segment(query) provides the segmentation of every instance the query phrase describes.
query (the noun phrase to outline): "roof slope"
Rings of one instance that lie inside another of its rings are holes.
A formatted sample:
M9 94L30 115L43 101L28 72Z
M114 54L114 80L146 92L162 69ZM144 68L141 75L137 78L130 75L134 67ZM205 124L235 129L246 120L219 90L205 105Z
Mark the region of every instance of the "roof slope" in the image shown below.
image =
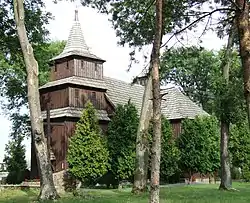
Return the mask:
M71 28L68 38L67 43L62 53L55 57L50 60L54 60L59 59L69 56L74 55L86 57L99 60L104 61L104 60L91 53L85 41L84 36L82 31L80 22L78 20L78 12L76 9L75 14L75 19Z
M195 116L200 115L208 115L206 116L210 115L202 109L202 108L192 101L191 100L190 98L185 95L178 89L174 87L171 87L161 92L164 93L168 93L163 97L162 106L162 113L169 119L189 118L195 118Z
M45 89L47 88L56 86L66 84L72 84L85 86L90 87L98 88L102 89L106 89L107 88L105 82L105 81L98 79L88 78L86 77L73 76L65 78L64 78L57 80L49 82L39 88L40 89Z
M74 76L50 82L39 88L42 89L47 88L64 84L74 84L91 87L105 89L107 90L107 96L116 107L119 104L126 104L129 100L134 103L139 113L141 110L142 103L144 91L144 86L136 84L130 84L123 81L107 77L104 77L104 80L99 80ZM193 102L179 90L174 87L170 87L161 92L165 94L162 101L162 113L169 119L193 118L198 115L210 115L203 110L203 109ZM65 116L73 116L80 117L79 110L78 108L76 112L72 112L72 106L69 112L64 111L67 109L60 109L60 112L64 112ZM53 112L53 117L62 116L58 111ZM107 120L104 115L99 118Z
M169 119L193 118L198 115L210 115L203 110L203 109L193 102L179 90L174 87L170 87L161 92L167 95L163 96L162 105L162 113ZM129 99L134 103L140 113L141 108L143 95L144 91L144 86L139 85L135 84L132 85L123 81L122 81L107 77L104 77L107 87L107 94L111 100L115 105L119 104L123 104L127 103Z
M126 104L129 100L133 103L134 103L140 113L142 103L142 99L144 91L144 87L140 85L134 84L130 84L123 81L112 78L106 77L104 77L104 80L106 84L107 90L107 94L111 101L114 105L122 104Z

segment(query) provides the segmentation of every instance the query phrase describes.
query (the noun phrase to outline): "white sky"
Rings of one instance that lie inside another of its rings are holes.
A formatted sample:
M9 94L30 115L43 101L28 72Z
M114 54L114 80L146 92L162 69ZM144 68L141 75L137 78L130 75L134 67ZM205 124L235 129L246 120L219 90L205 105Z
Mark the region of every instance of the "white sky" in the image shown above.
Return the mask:
M98 56L106 60L104 67L104 75L112 77L126 81L130 81L132 77L140 73L143 67L143 62L134 66L128 73L127 71L129 63L129 55L130 49L126 47L118 47L117 44L118 38L116 38L115 33L107 16L96 12L95 10L77 5L79 12L79 18L87 45L90 47L92 52ZM74 18L74 11L76 7L76 4L65 1L60 2L57 4L53 4L51 0L45 0L46 4L46 10L51 12L55 18L48 27L51 34L50 37L53 40L66 40ZM0 121L1 125L0 132L1 137L0 148L0 163L4 156L4 152L5 144L7 144L11 123L7 118L3 116L0 110ZM207 48L217 50L221 48L226 42L218 39L214 33L209 32L202 38L203 41L202 45ZM197 44L197 36L199 36L204 26L200 26L200 32L188 36L190 40L185 43L192 44ZM28 160L30 160L30 141L26 139L25 143L27 150L26 155ZM149 47L143 51L149 53L150 51ZM173 44L175 40L170 43ZM142 57L138 58L142 60Z

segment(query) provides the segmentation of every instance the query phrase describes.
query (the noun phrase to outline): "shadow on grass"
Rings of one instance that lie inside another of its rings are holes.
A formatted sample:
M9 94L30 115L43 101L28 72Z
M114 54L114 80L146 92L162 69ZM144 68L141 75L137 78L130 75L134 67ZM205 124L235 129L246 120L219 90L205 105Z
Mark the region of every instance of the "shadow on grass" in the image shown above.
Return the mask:
M219 185L191 185L179 187L167 187L161 188L160 199L161 197L161 203L227 203L245 203L250 202L250 197L249 192L250 188L250 184L244 183L236 183L232 186L240 191L222 191L218 190ZM81 190L80 196L76 197L68 193L56 202L61 203L147 203L149 194L147 193L140 195L131 195L131 189L126 188L122 190L86 189ZM16 203L22 203L35 202L39 191L30 189L25 191L18 190L8 191L4 192L2 198L0 192L0 203ZM45 203L51 202L50 200Z

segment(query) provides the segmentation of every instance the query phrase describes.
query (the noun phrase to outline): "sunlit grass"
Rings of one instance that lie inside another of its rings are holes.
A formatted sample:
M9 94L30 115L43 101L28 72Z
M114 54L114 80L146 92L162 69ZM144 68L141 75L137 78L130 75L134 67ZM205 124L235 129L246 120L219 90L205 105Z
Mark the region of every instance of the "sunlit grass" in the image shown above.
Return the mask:
M191 185L181 186L167 187L161 188L161 195L160 193L161 202L166 203L232 203L237 203L250 202L250 183L234 183L233 187L240 191L218 191L218 185L210 184L212 185ZM80 196L76 197L70 194L63 195L59 201L56 202L63 203L76 203L80 202L87 203L144 203L148 202L148 193L140 196L131 194L130 189L118 190L106 190L102 189L98 190L86 189L88 190L82 190ZM0 203L6 202L7 203L20 203L35 202L37 196L39 191L37 190L5 190L0 192Z

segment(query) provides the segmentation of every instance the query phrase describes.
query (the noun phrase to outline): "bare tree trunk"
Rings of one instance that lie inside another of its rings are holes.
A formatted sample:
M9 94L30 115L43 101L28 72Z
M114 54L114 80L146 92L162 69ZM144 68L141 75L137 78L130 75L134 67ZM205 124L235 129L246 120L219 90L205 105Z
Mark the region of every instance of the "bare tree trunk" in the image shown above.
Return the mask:
M221 148L220 151L221 149L220 155L221 153L221 182L219 188L220 189L227 190L232 188L231 172L230 167L230 162L228 149L229 133L229 124L225 122L221 122L221 145L220 143Z
M240 48L240 54L241 58L244 77L244 92L247 108L248 120L249 126L250 128L250 35L249 14L249 2L245 0L236 0L236 3L239 7L236 12L236 19L238 31L239 40Z
M28 100L30 112L30 117L32 130L32 134L34 141L36 154L38 165L40 177L40 189L39 200L57 199L59 197L56 190L54 185L51 167L49 160L48 153L47 144L44 133L43 124L41 113L39 96L38 83L38 65L33 53L33 49L28 40L27 33L24 21L24 4L23 0L13 0L14 8L15 20L17 28L18 35L26 67L27 74L28 96Z
M159 183L160 179L160 169L161 147L161 105L160 82L159 72L160 60L160 49L162 38L163 15L163 0L156 0L156 11L155 28L155 32L153 45L151 57L152 70L153 104L153 140L151 154L152 152L151 161L151 176L150 199L150 203L159 203L159 197L160 187Z
M136 194L144 192L147 190L147 186L148 166L149 151L148 132L149 125L152 115L152 99L151 101L152 95L152 76L150 73L149 75L146 86L145 87L143 98L142 107L141 109L140 120L137 132L136 149L136 158L135 169L134 182L132 192Z
M220 148L220 152L221 172L221 182L219 188L220 189L222 189L227 190L232 188L231 172L230 165L230 161L228 148L229 136L229 131L230 123L226 120L225 116L221 116L221 131ZM233 43L235 34L235 32L234 23L231 28L230 34L229 34L227 46L222 64L221 66L223 70L223 77L226 83L225 86L227 88L228 83L229 79L229 72L231 63L231 59ZM227 105L227 100L222 100L221 103L221 108L226 107ZM227 91L226 89L224 90L221 91Z

